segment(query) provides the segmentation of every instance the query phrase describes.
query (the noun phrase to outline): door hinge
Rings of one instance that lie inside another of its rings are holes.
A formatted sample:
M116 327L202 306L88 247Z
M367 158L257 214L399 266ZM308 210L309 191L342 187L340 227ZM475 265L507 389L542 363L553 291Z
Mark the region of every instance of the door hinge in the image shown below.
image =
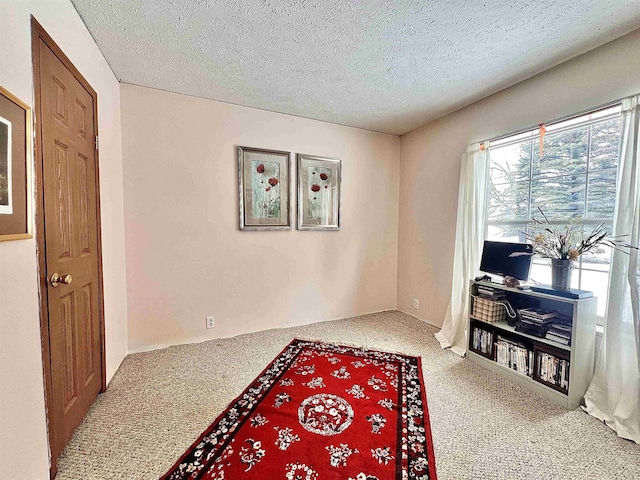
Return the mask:
M95 149L98 150L99 150L99 137L97 136L95 136Z

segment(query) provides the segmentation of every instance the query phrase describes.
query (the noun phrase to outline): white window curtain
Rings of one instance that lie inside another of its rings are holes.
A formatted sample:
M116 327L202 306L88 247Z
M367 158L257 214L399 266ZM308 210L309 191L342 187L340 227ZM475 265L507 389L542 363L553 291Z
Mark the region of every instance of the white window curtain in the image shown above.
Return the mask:
M632 250L630 255L617 251L613 253L604 337L593 380L585 396L585 411L603 421L621 437L640 443L640 324L639 320L640 284L640 255L637 250ZM613 230L614 235L630 235L629 244L639 245L640 235L640 95L623 101L621 122L622 130L618 176L618 192Z
M442 328L435 336L440 343L442 348L450 348L452 352L464 357L467 349L466 328L470 305L469 294L469 288L470 282L478 273L485 231L488 164L487 149L481 149L480 143L469 145L466 152L462 157L459 191L452 288L451 298Z

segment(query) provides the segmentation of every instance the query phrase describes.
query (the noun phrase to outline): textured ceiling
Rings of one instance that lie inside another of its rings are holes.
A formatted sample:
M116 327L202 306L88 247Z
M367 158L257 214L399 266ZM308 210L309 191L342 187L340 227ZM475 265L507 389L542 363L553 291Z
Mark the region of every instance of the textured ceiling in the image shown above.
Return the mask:
M393 134L403 134L441 116L487 96L575 56L614 39L640 26L640 0L455 0L451 1L315 0L72 0L119 80L123 82Z

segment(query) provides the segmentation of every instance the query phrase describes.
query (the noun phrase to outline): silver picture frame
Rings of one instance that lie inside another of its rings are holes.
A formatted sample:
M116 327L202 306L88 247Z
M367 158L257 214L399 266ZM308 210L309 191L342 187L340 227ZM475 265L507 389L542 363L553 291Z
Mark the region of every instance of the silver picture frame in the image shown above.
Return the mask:
M291 220L291 152L241 146L237 146L237 151L239 187L239 222L240 230L252 231L259 230L288 230L292 229Z
M341 208L341 188L342 172L340 159L306 154L297 154L297 230L310 230L331 231L340 230L342 217Z

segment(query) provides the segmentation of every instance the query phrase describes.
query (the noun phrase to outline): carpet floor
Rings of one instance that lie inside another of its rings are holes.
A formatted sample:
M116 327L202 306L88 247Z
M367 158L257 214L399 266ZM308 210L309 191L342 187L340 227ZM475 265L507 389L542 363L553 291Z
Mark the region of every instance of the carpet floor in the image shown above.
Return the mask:
M421 356L432 429L438 478L446 479L640 479L640 446L619 438L613 431L581 410L568 411L450 352L441 349L434 337L435 328L400 312L384 312L342 320L268 331L130 355L124 361L105 392L99 396L59 460L58 480L156 479L166 472L199 435L293 338L319 340Z

